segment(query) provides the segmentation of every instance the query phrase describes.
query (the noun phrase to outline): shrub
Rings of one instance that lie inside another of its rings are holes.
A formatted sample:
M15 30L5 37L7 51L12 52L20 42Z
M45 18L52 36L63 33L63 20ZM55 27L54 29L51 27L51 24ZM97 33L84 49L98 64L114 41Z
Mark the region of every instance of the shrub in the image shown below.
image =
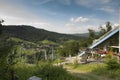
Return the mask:
M17 80L26 80L30 77L35 75L34 74L36 71L37 70L35 66L31 66L20 64L22 65L17 65L15 68L16 73L19 79Z
M43 80L76 80L78 79L74 77L69 74L66 70L61 67L57 66L54 66L50 64L47 64L43 65L38 67L40 67L35 74L38 76L43 78Z
M109 59L106 63L107 65L107 69L110 70L116 70L120 68L120 65L114 57L113 59Z
M101 75L105 75L109 72L108 71L105 66L99 66L95 68L92 70L93 73L100 76Z
M41 64L36 66L34 65L35 66L30 65L32 66L24 65L21 64L21 66L18 66L17 64L16 69L16 74L18 75L19 79L20 80L27 80L28 78L32 76L36 76L42 78L42 80L78 80L78 79L67 72L66 70L61 67L57 66L53 66L52 64L46 63L39 63Z
M12 46L11 46L6 43L5 42L3 46L3 43L2 46L0 42L0 80L10 80L11 75L10 74L10 69L11 65L10 67L7 60L8 60L8 54L10 53L11 49ZM6 46L6 44L7 44L7 45Z

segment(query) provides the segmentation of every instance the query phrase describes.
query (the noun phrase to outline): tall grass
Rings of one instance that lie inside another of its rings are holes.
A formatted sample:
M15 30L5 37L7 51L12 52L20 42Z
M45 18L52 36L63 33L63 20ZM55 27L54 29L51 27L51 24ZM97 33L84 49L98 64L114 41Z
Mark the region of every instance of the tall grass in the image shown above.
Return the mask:
M83 79L80 80L84 80L84 78L85 76L85 80L92 80L94 79L93 78L97 78L93 80L96 80L97 80L98 77L98 80L115 80L120 80L120 75L119 77L120 73L120 69L116 63L117 62L113 63L115 61L112 61L112 64L108 64L108 63L108 61L106 65L106 63L102 63L101 65L101 63L97 63L85 64L69 64L65 65L65 66L70 68L73 72L80 73L78 75L74 74L73 75L79 76L77 75L82 76L81 79L83 76ZM109 63L111 63L111 59L110 62ZM92 74L92 77L91 76ZM91 79L88 79L89 78Z
M33 76L37 76L41 78L43 79L41 80L77 80L79 79L75 77L70 74L64 69L63 68L58 66L54 66L48 63L42 63L42 64L35 66L37 65L29 65L31 66L27 65L17 65L15 68L17 76L18 74L19 80L27 80L29 77Z
M15 66L15 70L17 77L18 75L19 80L26 80L30 77L35 75L34 74L36 71L36 66L32 65L22 64L18 64Z
M111 70L110 71L107 67L109 66L103 66L105 67L100 66L102 67L98 67L94 69L93 70L91 73L102 77L110 79L109 78L111 79L120 80L119 73L120 75L120 70L119 69L113 70L115 69Z
M75 70L88 72L91 72L95 69L99 67L105 66L105 64L101 64L95 63L97 64L93 63L90 63L92 64L66 64L66 66L68 66Z

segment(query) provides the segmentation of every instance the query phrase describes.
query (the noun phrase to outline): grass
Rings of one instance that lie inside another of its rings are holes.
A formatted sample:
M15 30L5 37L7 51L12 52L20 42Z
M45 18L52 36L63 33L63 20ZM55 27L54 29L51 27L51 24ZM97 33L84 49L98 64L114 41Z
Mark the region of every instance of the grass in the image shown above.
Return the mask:
M54 66L48 63L42 63L39 65L33 65L23 64L25 65L20 64L16 65L15 68L16 74L18 75L19 79L20 80L26 80L30 77L32 76L36 76L42 78L42 80L79 80L79 78L71 75L72 74L67 73L69 72L67 71L61 67L57 66Z
M19 78L19 80L26 80L30 77L32 76L36 76L42 78L42 80L120 80L119 73L120 75L120 71L119 69L115 70L111 70L107 69L107 65L102 63L101 65L101 63L97 63L83 64L67 64L62 66L64 67L58 66L54 66L48 62L48 63L41 62L41 63L37 65L33 64L20 64L20 63L15 65L14 68L15 66L15 72L17 73L15 73Z
M107 69L107 65L106 64L96 63L92 63L90 64L70 64L64 65L64 69L65 68L73 75L81 78L81 80L120 80L119 73L120 75L120 70L119 69L117 70L109 70Z
M16 75L18 76L19 80L26 80L30 77L33 76L36 70L36 69L35 65L23 64L17 64L15 67Z
M79 71L90 72L99 67L105 67L107 65L103 64L98 64L95 63L91 64L68 64L64 66L67 67L69 66L71 69L78 70Z

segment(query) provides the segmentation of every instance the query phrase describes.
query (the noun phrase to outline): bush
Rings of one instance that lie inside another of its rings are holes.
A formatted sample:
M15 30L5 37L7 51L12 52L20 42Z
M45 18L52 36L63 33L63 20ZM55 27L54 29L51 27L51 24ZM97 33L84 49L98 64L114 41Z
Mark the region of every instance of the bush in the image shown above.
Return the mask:
M106 63L107 65L107 69L110 70L116 70L120 68L120 65L114 57L113 59L109 59Z
M43 78L43 80L76 80L78 79L72 76L64 69L63 68L58 66L54 66L50 64L45 64L47 65L38 66L40 67L35 74L38 76Z
M42 80L80 80L70 74L64 69L62 67L56 66L51 65L53 64L45 63L40 63L40 65L34 66L36 65L31 66L33 65L30 66L26 65L19 65L21 66L17 65L16 68L16 74L18 75L19 79L20 80L26 80L30 77L32 76L36 76L42 78Z
M34 74L36 71L36 67L34 66L22 65L24 64L19 65L17 64L16 68L15 66L16 75L17 75L19 79L17 80L26 80L30 77L35 75Z
M0 44L0 80L10 80L10 67L12 67L8 65L8 60L7 62L9 52L11 51L11 46L7 45L1 45L1 42Z
M99 66L95 68L92 70L92 74L93 73L100 76L106 75L108 72L108 71L105 66Z

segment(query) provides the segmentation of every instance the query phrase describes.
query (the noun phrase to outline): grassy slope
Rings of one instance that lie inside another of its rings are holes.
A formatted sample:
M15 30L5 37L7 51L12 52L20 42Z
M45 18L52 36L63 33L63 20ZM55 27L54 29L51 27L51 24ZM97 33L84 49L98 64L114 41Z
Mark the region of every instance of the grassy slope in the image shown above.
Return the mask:
M118 75L111 71L109 71L106 69L106 65L104 64L89 64L79 65L75 65L69 64L71 65L64 65L64 69L65 68L73 75L79 77L83 80L120 80L120 77Z

